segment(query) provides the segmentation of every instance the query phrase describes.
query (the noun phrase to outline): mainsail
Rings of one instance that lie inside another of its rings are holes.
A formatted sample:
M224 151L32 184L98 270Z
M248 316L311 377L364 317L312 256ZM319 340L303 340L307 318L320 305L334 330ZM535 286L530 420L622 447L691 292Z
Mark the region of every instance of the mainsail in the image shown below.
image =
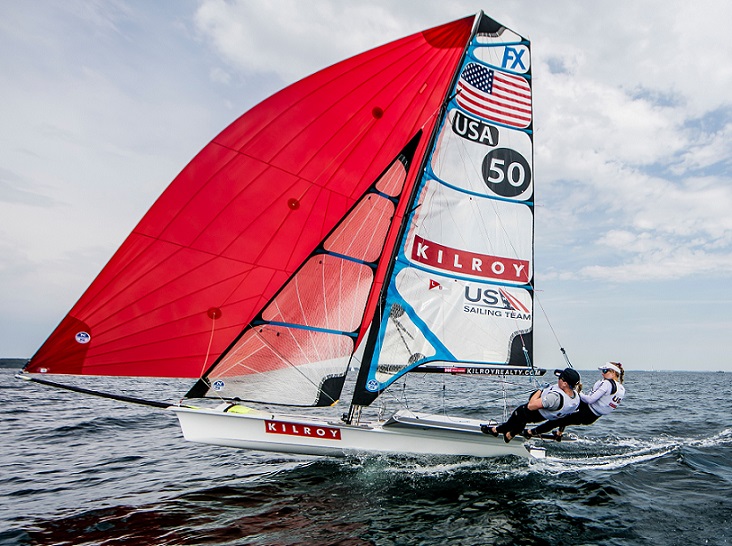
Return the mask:
M401 375L417 367L438 367L448 371L471 369L509 371L531 369L533 318L533 204L530 60L529 42L485 16L479 21L462 63L413 196L380 304L379 313L375 316L355 391L354 406L367 405Z

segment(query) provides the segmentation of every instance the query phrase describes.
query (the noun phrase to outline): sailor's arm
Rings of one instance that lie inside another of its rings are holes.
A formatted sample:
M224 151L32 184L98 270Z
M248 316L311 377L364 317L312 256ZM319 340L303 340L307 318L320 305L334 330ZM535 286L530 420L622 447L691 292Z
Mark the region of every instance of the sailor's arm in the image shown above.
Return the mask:
M542 390L536 390L531 397L526 407L530 410L535 410L543 408L542 399Z
M587 395L580 393L580 397L581 401L590 404L596 402L611 389L611 384L605 379L597 389L592 391Z

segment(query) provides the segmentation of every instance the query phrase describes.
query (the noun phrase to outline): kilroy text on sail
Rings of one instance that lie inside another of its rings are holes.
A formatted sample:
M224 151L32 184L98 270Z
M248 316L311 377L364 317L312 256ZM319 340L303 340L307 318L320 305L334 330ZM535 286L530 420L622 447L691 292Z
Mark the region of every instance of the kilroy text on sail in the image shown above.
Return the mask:
M411 258L416 262L431 266L443 270L481 277L521 283L529 282L529 262L525 260L494 256L456 249L430 241L415 235Z

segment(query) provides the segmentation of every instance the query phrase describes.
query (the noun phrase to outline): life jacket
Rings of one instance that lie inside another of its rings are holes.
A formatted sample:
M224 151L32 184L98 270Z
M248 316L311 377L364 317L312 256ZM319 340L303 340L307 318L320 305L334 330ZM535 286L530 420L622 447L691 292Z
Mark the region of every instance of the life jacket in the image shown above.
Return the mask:
M568 396L559 386L555 384L542 391L542 395L548 391L557 392L560 396L560 402L559 407L553 410L542 408L538 410L543 417L548 420L555 420L569 415L577 411L580 401L580 397L577 393L572 397Z
M599 416L608 414L615 410L621 402L625 394L625 390L624 386L612 379L601 379L595 383L589 395L598 390L604 381L608 381L610 384L610 391L603 394L603 396L596 401L590 404L588 404L592 412Z

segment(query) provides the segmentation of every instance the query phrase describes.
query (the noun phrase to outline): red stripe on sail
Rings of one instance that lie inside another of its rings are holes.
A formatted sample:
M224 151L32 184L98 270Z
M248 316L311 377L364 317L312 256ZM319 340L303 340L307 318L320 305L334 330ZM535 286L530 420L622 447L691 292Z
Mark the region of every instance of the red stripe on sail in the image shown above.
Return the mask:
M411 255L412 260L444 271L485 278L524 283L529 282L529 261L489 255L453 248L430 241L419 236L415 235Z

